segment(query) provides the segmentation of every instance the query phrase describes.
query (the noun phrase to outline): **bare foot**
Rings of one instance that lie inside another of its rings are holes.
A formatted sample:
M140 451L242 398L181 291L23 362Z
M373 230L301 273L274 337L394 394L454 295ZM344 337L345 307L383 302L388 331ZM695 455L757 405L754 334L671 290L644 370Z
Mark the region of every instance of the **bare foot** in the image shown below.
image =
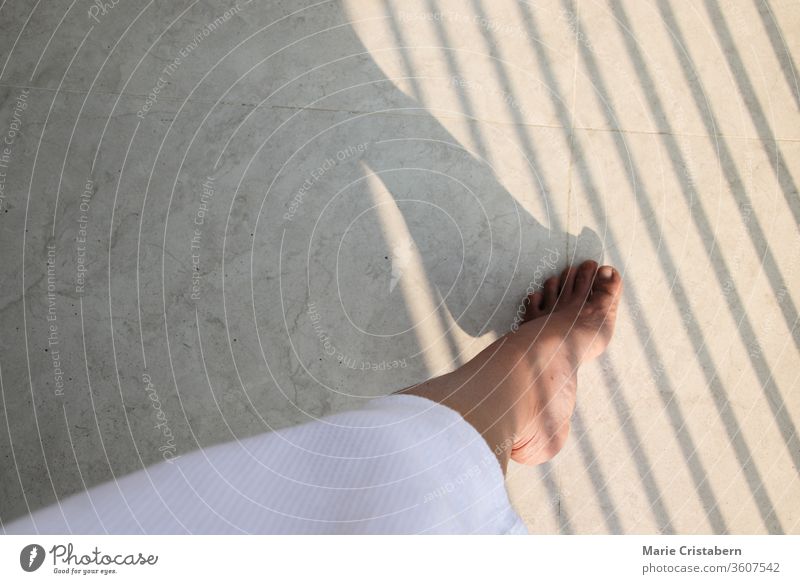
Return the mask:
M459 369L403 391L437 401L457 411L481 433L495 453L504 471L510 458L520 463L533 465L548 461L561 449L569 433L569 421L576 404L577 371L580 364L597 357L604 351L612 336L622 281L618 272L609 266L598 267L596 262L588 261L567 269L560 275L546 280L543 290L526 298L526 313L522 325L514 332L500 338Z
M524 464L538 464L552 458L563 446L569 434L570 418L576 405L577 373L579 365L598 356L605 350L613 335L622 280L618 272L609 266L598 267L595 261L586 261L579 266L567 268L559 278L554 277L546 280L543 291L531 295L526 300L526 312L523 324L510 340L515 352L524 354L528 362L522 369L530 380L528 387L517 392L516 401L522 415L517 421L511 459Z

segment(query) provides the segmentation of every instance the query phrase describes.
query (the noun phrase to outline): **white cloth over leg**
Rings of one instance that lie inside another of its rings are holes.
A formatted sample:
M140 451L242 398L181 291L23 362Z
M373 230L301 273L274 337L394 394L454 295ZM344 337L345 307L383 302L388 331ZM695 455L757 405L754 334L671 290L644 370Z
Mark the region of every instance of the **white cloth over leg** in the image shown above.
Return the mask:
M423 398L407 395L394 395L370 401L366 407L298 426L192 452L90 489L5 526L7 533L140 533L157 534L298 533L321 534L397 533L527 533L526 528L510 504L499 462L480 434L455 411Z

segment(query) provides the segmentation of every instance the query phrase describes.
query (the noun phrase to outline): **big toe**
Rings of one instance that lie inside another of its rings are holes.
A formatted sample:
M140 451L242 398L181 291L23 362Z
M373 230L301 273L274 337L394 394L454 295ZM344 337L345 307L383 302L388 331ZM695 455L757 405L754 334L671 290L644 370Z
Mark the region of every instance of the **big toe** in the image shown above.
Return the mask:
M592 286L592 291L588 302L581 308L580 321L584 326L580 327L586 335L575 335L579 342L578 350L581 360L590 360L600 355L605 349L613 336L619 299L622 288L622 278L618 271L610 266L602 266L598 270Z
M612 296L617 296L622 288L622 277L619 272L610 266L602 266L597 269L597 274L592 285L592 294L609 294Z
M591 301L595 303L609 304L609 307L616 304L622 289L622 278L618 271L612 267L607 265L599 268L592 284L592 296Z

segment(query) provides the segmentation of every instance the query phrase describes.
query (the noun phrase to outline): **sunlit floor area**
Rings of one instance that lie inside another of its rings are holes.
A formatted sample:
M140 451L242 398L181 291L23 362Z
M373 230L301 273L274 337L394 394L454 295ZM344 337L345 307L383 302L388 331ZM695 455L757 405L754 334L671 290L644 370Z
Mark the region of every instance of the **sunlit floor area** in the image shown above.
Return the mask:
M514 326L522 298L569 264L589 258L616 266L626 279L616 335L607 354L582 369L569 442L552 462L535 467L511 466L507 482L512 501L533 534L800 533L800 321L800 196L800 4L782 0L538 0L170 1L0 1L0 408L0 521L6 522L78 491L196 449L320 418L452 370Z

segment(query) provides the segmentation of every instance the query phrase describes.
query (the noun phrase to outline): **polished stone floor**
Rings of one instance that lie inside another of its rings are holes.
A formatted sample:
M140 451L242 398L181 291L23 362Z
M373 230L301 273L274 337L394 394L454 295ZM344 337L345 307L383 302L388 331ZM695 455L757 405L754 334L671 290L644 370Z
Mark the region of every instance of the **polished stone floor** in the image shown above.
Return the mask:
M800 6L786 0L540 0L437 0L96 2L9 0L0 2L0 390L0 521L6 521L84 488L196 448L314 419L453 369L511 327L521 295L569 263L590 257L617 265L627 280L617 336L606 356L581 371L578 405L568 445L553 462L536 468L510 467L510 496L533 533L800 533L799 234L800 128Z

